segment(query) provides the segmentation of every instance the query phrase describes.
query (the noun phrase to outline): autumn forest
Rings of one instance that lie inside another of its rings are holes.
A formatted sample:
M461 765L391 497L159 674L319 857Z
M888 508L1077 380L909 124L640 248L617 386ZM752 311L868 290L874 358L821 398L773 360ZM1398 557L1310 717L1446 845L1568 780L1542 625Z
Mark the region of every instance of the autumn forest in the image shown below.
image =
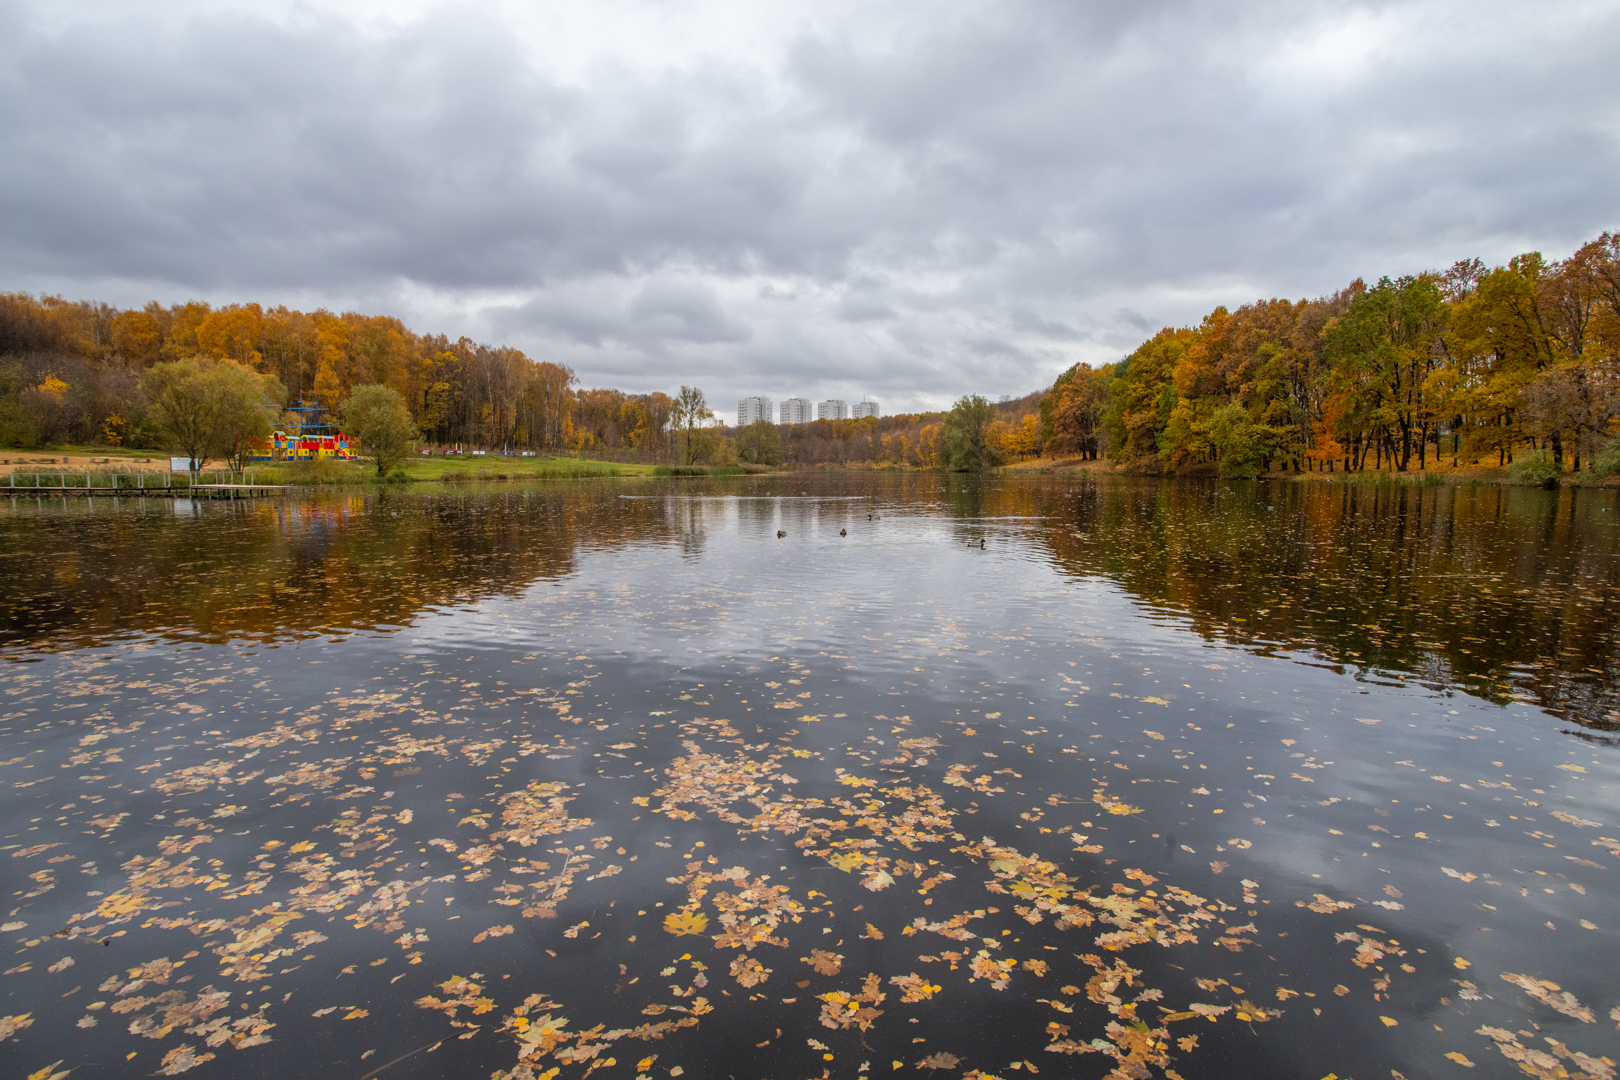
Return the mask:
M1352 283L1329 296L1218 307L1195 326L1165 328L1113 365L1074 365L1045 390L995 404L967 395L987 407L971 419L978 450L964 457L951 440L965 413L912 414L783 426L767 438L723 428L714 418L688 455L712 462L972 467L1040 457L1112 459L1132 471L1253 475L1262 471L1423 470L1437 462L1505 465L1531 454L1557 470L1616 469L1608 445L1620 412L1620 236L1606 233L1560 260L1529 252L1495 268L1471 258L1442 271ZM194 302L121 310L107 304L17 293L0 296L0 444L8 446L101 445L159 449L164 439L143 397L141 375L157 363L183 359L231 363L275 378L291 404L305 396L340 405L355 387L380 384L398 391L426 445L515 448L665 462L683 454L678 396L583 387L571 368L509 348L415 332L394 317Z

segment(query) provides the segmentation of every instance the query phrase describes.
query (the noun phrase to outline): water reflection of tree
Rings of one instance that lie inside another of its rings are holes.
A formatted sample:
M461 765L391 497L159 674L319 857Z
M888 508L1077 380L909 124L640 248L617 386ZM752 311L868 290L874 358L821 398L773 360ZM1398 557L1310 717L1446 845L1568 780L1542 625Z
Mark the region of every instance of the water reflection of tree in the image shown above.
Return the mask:
M1518 489L1306 484L1111 483L1080 485L996 484L983 491L983 516L1047 515L1051 526L1037 532L1058 566L1069 572L1109 577L1146 601L1181 608L1199 633L1264 647L1309 648L1362 671L1385 670L1413 674L1436 688L1454 687L1501 702L1528 691L1550 710L1597 730L1620 731L1620 669L1615 620L1604 617L1620 600L1615 530L1599 519L1598 493L1567 489L1558 494Z
M514 593L535 581L574 572L577 548L584 542L600 547L668 539L673 531L652 503L581 491L568 496L516 490L498 494L403 495L209 505L198 519L177 520L162 503L148 513L15 514L0 522L5 549L17 553L0 588L0 645L91 646L121 634L152 632L218 642L240 639L270 641L316 633L407 625L423 610Z

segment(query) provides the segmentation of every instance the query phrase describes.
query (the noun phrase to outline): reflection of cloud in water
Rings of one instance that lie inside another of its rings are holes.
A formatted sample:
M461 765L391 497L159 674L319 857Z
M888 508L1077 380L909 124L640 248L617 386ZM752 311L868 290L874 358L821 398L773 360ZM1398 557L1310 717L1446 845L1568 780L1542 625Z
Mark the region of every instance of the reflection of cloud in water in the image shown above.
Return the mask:
M155 1070L295 1071L316 1047L333 1060L386 1062L415 1048L456 1074L578 1077L602 1060L698 1075L808 1075L889 1060L1006 1076L1022 1061L1189 1075L1380 1075L1450 1051L1492 1061L1504 1033L1540 1024L1571 1063L1603 1042L1579 1014L1612 1006L1594 930L1616 908L1608 830L1620 816L1598 749L1553 735L1544 715L1294 663L1265 645L1363 589L1354 622L1396 657L1403 627L1424 625L1456 594L1429 590L1461 557L1395 541L1423 506L1323 526L1370 552L1353 566L1297 542L1321 507L1312 492L1280 523L1236 486L1070 485L834 476L742 482L734 486L861 488L883 499L618 499L591 485L211 511L171 534L136 516L71 519L83 540L63 545L57 521L4 518L7 535L56 544L29 567L43 607L15 591L19 626L57 655L14 644L2 678L0 812L35 826L7 840L15 956L3 978L21 1001L0 1036L64 1068L133 1052ZM357 625L380 610L405 613L406 628L362 642L179 648L150 636L113 654L63 648L125 623L67 618L117 574L162 598L211 589L211 606L126 609L164 633ZM130 535L163 539L160 554L97 561ZM248 606L264 580L295 581L287 607ZM1395 559L1406 583L1370 588ZM181 576L171 592L150 591L157 573Z

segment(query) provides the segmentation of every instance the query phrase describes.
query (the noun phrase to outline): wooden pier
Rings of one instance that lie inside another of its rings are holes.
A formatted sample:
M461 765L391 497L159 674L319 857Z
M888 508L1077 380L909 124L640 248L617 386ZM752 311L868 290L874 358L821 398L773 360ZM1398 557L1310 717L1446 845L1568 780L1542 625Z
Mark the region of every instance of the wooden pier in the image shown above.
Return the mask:
M190 498L194 499L227 500L270 497L293 489L292 485L248 483L173 484L173 475L164 473L101 474L33 473L12 472L0 492L11 496L30 495L41 496Z

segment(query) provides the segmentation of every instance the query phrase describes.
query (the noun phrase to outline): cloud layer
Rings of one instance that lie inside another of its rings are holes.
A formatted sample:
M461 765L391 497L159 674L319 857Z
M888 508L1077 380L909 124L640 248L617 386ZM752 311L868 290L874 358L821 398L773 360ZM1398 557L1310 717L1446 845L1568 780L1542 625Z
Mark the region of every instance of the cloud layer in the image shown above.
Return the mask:
M939 405L964 392L1024 394L1076 360L1110 361L1157 327L1264 296L1318 295L1361 275L1410 272L1475 255L1494 261L1534 247L1556 254L1619 222L1620 102L1611 58L1620 54L1620 8L1586 3L1505 4L939 3L670 6L657 0L610 0L578 7L216 4L4 4L0 18L0 287L112 300L247 299L400 314L410 325L507 343L573 365L587 384L657 390L697 382L722 406L739 395L877 397L888 411Z

